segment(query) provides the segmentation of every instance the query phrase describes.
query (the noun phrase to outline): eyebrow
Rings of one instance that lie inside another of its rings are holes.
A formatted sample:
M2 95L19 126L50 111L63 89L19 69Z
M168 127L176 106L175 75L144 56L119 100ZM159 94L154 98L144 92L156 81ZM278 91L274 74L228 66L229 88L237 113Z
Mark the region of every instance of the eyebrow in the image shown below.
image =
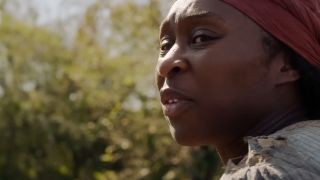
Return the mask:
M187 19L199 18L210 17L214 18L220 21L225 21L221 16L209 11L199 11L201 12L192 13L177 17L174 18L174 22L177 23L178 23ZM170 22L170 19L166 18L160 25L160 30L164 28L164 26Z

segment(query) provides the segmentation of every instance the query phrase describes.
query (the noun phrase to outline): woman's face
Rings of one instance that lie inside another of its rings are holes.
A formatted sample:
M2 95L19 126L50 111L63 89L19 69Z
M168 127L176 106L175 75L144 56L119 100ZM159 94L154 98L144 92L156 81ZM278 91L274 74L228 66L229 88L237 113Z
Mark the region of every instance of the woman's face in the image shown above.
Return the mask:
M266 60L267 56L262 43L262 30L254 23L235 9L219 0L178 0L172 7L168 15L163 22L160 29L160 53L156 70L157 82L160 93L163 111L169 123L171 133L178 143L185 145L194 145L217 144L244 133L248 127L255 123L254 120L263 116L265 105L270 95L271 84Z

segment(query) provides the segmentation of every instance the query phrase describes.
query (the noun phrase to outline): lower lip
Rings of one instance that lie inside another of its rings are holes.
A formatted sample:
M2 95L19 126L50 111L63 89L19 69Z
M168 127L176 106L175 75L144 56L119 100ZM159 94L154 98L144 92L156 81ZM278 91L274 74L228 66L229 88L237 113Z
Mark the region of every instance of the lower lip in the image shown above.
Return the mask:
M180 101L176 103L163 105L163 109L165 116L168 116L170 118L176 117L180 115L190 108L192 106L193 102L185 100L180 100Z

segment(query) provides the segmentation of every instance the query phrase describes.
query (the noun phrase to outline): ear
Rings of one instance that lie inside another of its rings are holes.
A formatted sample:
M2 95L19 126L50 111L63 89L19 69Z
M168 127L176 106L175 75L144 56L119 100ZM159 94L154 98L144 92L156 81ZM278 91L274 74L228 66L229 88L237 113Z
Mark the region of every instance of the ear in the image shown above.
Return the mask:
M285 53L280 53L272 60L270 68L272 68L271 70L273 74L275 85L278 86L290 83L292 83L300 79L300 75L299 71L292 66L292 60L289 56L284 54Z

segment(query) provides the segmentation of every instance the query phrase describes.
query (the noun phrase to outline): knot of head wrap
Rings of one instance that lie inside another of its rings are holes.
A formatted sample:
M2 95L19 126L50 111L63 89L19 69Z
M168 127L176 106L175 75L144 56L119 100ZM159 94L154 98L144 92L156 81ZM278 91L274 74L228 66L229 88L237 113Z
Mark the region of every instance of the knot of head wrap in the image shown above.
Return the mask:
M240 11L253 20L265 30L291 48L307 60L311 64L320 68L320 0L222 0Z

